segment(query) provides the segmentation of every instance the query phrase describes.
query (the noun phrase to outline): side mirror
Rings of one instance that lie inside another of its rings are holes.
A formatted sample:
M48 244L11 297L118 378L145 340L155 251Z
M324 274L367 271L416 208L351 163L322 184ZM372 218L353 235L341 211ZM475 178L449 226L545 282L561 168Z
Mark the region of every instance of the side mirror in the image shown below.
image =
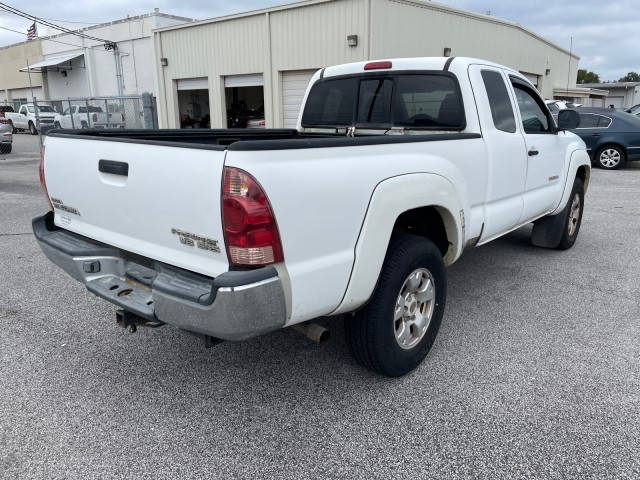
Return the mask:
M570 109L562 109L558 114L558 129L561 130L574 129L579 127L580 123L580 116L578 112L574 110Z

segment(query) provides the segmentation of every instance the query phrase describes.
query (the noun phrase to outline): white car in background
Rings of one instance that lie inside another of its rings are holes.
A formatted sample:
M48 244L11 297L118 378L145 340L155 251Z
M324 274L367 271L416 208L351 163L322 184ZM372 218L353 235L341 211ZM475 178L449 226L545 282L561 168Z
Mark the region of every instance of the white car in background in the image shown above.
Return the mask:
M558 117L558 113L562 110L569 108L576 108L581 106L583 104L577 104L572 102L568 102L563 100L545 100L545 103L550 111L557 124Z

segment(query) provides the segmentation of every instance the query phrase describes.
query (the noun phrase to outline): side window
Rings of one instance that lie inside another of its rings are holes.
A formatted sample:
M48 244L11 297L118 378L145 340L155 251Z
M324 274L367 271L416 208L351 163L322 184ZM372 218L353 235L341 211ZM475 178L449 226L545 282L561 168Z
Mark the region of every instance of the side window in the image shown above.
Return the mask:
M486 70L481 72L483 80L487 93L492 115L493 121L496 128L505 132L512 133L516 133L516 122L508 91L506 87L505 82L502 76L499 72Z
M598 128L599 117L598 115L590 114L586 114L582 113L580 116L580 123L579 128Z
M518 84L513 84L522 120L524 132L529 134L544 133L550 132L550 126L546 112L547 110L542 108L537 99L527 88Z
M611 119L607 117L603 116L599 116L600 118L599 117L598 127L601 128L607 128L609 127L611 123Z
M601 115L584 113L580 113L580 122L579 129L588 128L607 128L611 123L611 119L607 117Z
M71 112L71 108L68 108L64 110L63 115L69 115Z

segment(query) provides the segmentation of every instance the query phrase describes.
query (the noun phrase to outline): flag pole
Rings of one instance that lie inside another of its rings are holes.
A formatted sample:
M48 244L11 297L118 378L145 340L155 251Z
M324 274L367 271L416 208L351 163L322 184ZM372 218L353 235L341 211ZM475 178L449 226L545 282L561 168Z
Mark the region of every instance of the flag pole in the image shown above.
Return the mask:
M35 104L35 99L33 91L33 87L32 82L30 68L29 64L28 59L24 59L26 60L28 77L29 77L30 89L32 97L32 100Z

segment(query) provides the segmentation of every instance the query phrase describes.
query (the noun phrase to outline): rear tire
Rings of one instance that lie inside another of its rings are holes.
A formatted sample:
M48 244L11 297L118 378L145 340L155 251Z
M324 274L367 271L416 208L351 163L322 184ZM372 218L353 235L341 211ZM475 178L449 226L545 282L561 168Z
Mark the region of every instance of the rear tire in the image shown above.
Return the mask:
M576 177L572 190L568 205L563 233L557 249L562 250L567 250L573 246L577 238L580 229L584 206L584 186L582 180Z
M425 358L437 335L444 312L446 300L446 273L442 256L437 247L430 240L413 235L401 234L392 237L374 293L368 304L356 313L353 318L345 317L345 336L351 352L358 363L364 367L390 377L402 376L416 368Z
M12 145L10 144L8 145L1 145L0 148L0 153L4 154L8 154L12 152Z
M613 145L609 145L601 148L596 152L594 159L597 166L604 169L611 170L617 169L625 162L626 158L624 150L620 147Z

